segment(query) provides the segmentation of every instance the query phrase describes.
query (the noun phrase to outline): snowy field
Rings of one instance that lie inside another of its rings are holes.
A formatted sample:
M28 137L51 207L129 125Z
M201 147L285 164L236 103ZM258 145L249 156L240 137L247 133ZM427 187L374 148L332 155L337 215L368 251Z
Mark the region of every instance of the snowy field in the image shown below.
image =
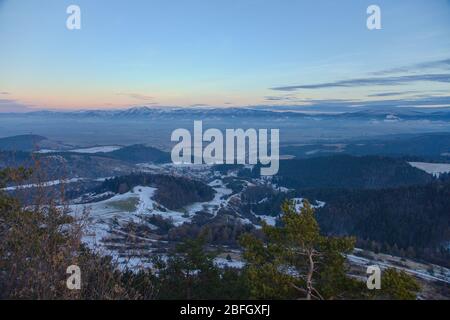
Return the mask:
M435 163L415 162L409 162L410 165L414 167L424 171L437 177L444 173L449 173L450 171L450 164L448 163Z
M257 217L261 218L264 221L269 225L271 226L275 226L278 217L281 217L281 213L280 216L276 217L277 216L258 215ZM303 207L303 204L304 198L294 198L290 200L294 203L295 209L299 213ZM312 208L316 209L324 207L327 203L320 201L315 201L315 202L311 204Z
M74 178L62 180L56 180L33 184L28 184L13 186L7 187L0 190L7 191L12 191L22 189L26 189L42 187L49 187L58 185L62 184L66 184L80 182L91 181L102 182L108 179L110 179L113 177L105 177L101 178L94 179L84 178Z
M184 213L169 210L156 202L152 198L157 188L137 186L132 191L122 194L118 194L106 200L88 204L81 204L71 205L70 208L74 216L80 216L85 209L89 211L89 220L88 235L83 240L93 248L101 244L102 240L107 237L111 229L114 225L123 226L129 223L148 224L142 220L145 216L160 215L164 218L171 220L173 224L177 226L190 221L190 217Z
M82 148L67 150L60 150L42 149L36 152L39 153L54 153L62 152L83 153L87 154L102 153L106 153L118 150L122 148L121 146L98 146L94 147Z
M88 154L97 153L106 153L118 150L122 148L121 146L100 146L96 147L84 148L70 150L70 152L79 153L90 153Z
M347 259L353 264L366 267L372 265L377 265L382 269L393 268L400 270L427 281L437 281L450 284L450 270L444 267L431 264L424 264L407 259L402 259L398 257L386 254L378 254L372 253L374 258L370 259L369 258L360 256L360 255L363 250L355 247L354 253L347 255Z
M215 215L220 208L227 205L228 197L233 191L224 186L222 180L215 180L209 184L216 192L214 197L211 201L205 202L194 203L183 208L178 211L170 210L157 202L153 198L157 189L152 187L137 186L127 193L121 194L117 194L106 200L85 204L75 204L70 206L71 211L73 216L80 217L87 209L89 222L86 228L86 236L82 239L90 248L99 250L118 259L121 262L124 258L119 247L117 250L106 249L110 244L115 242L119 236L125 238L129 237L136 238L139 242L155 243L159 240L129 235L122 230L130 223L147 227L151 229L158 229L145 220L146 217L159 216L169 221L176 226L191 222L197 212L202 211ZM139 257L134 257L126 263L139 263ZM143 258L141 263L147 263ZM114 246L119 246L116 242Z

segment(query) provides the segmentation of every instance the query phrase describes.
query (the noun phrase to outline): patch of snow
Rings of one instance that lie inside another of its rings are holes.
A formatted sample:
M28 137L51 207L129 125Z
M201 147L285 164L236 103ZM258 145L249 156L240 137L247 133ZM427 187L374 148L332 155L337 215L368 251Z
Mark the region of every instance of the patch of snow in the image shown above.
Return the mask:
M318 153L322 150L318 149L314 149L316 150L313 150L305 152L306 155L313 155Z
M43 149L36 151L33 153L38 153L42 154L51 153L63 152L63 150L58 150L46 149Z
M229 198L228 196L232 194L232 189L226 188L222 180L217 179L207 184L211 187L216 191L214 197L211 201L205 202L198 202L190 205L184 208L189 216L193 215L199 211L205 211L211 214L216 215L220 208L226 206L228 203Z
M113 145L115 146L97 146L93 147L81 148L66 150L57 149L59 150L46 149L42 149L35 152L38 153L45 154L48 153L58 153L63 152L82 153L86 153L90 154L97 153L106 153L118 150L122 148L122 146L117 146Z
M382 269L393 268L407 273L415 276L422 279L430 281L439 281L447 283L450 283L450 279L449 274L437 276L431 275L428 271L424 270L415 270L408 268L399 266L385 262L380 261L376 260L373 260L350 254L347 255L347 259L354 264L362 266L377 265Z
M246 264L242 261L230 260L232 261L230 261L224 258L216 258L215 260L214 258L214 263L219 267L223 268L227 267L231 268L242 269L245 265Z
M276 225L276 221L277 217L273 216L262 215L258 215L259 219L260 218L264 221L269 225L271 226L275 226Z
M319 200L315 201L316 205L312 206L315 208L323 208L326 204L325 202L321 201L317 201Z
M78 182L85 180L87 179L83 178L71 178L73 179L63 180L55 180L51 181L43 182L39 184L29 184L14 186L4 188L1 190L8 191L13 191L19 189L26 189L40 187L48 187L63 184Z
M152 198L157 188L137 186L132 191L122 194L118 194L106 200L88 204L80 204L70 205L71 214L76 217L81 215L86 208L89 212L90 224L86 230L87 236L84 237L83 241L93 248L101 244L103 240L110 234L111 228L114 224L124 225L131 222L139 224L144 223L142 219L145 216L159 215L166 219L171 220L174 225L178 226L190 221L190 217L186 217L184 213L169 210L164 208L164 211L158 210L163 207L155 202ZM126 201L137 197L138 203L135 210L131 212L117 208L114 204L120 201ZM147 222L146 225L152 228Z
M298 212L302 209L304 205L303 204L304 198L292 198L294 199L290 199L294 202L295 208L295 210ZM321 201L316 201L313 203L311 203L312 208L316 209L324 207L326 204L325 202Z
M293 201L295 208L295 209L298 213L303 207L303 204L304 198L294 198L290 200Z
M268 198L266 197L261 200L257 202L259 203L257 204L261 204L264 203L268 201Z
M450 164L448 163L436 163L416 162L408 162L410 165L414 167L424 171L437 177L444 173L449 173L450 171Z
M287 193L291 190L287 188L282 186L278 186L277 184L271 184L273 189L273 190L284 193Z
M393 114L389 114L385 116L384 122L397 122L401 120L400 118Z
M274 216L262 215L256 215L256 217L260 218L264 221L269 225L271 226L275 226L276 225L276 221L278 217ZM296 212L300 212L303 207L303 202L304 198L294 198L290 200L293 201L295 208ZM315 209L324 207L327 203L320 201L315 201L315 203L310 205L312 205L313 209L314 207ZM260 226L254 225L258 228ZM282 215L282 213L279 214Z
M115 178L113 177L103 177L101 178L92 179L88 178L77 178L65 179L57 180L42 182L43 183L28 184L12 186L1 189L1 190L6 191L12 191L20 189L25 189L41 187L49 187L61 184L66 184L80 182L87 181L91 181L102 182L108 179Z
M70 150L67 152L80 153L87 153L91 154L96 153L106 153L118 150L122 148L121 146L98 146L96 147L82 148Z

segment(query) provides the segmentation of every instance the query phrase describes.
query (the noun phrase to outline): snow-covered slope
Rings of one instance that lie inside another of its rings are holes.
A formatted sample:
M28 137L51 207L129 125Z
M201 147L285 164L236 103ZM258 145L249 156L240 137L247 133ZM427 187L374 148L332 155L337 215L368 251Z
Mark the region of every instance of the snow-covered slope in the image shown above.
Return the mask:
M437 177L444 173L449 173L450 171L450 164L448 163L435 163L415 162L409 162L410 165L414 167L424 171Z

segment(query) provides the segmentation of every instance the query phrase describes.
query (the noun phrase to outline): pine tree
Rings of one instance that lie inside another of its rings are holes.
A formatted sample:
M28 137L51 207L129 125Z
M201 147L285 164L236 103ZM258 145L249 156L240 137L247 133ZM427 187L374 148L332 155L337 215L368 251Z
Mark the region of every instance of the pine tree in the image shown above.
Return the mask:
M392 268L390 268L382 272L382 282L381 289L379 293L377 292L378 298L398 300L415 300L417 296L417 292L420 290L420 286L414 278L407 274L403 271L398 271Z
M308 300L315 299L331 299L342 298L344 294L348 294L361 287L359 283L346 275L345 254L353 251L355 240L351 238L341 238L327 237L320 234L320 229L314 215L314 208L305 200L301 212L296 212L294 204L290 202L285 202L282 207L283 214L281 227L263 226L266 241L259 240L250 235L246 235L241 239L241 243L244 248L244 257L247 262L246 272L250 281L253 298L272 298L276 299L303 298Z

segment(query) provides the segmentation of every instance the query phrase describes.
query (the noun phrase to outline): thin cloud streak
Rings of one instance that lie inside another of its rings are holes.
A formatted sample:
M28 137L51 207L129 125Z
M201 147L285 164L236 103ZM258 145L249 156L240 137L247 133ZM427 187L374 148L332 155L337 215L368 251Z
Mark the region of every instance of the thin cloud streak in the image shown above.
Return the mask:
M412 65L389 69L371 73L373 75L386 75L400 73L405 73L409 72L422 71L432 69L450 69L450 59L444 59L442 60L430 61L416 64Z
M378 77L362 78L346 80L342 80L333 82L301 85L289 86L283 86L271 88L271 90L280 91L296 91L300 89L322 89L327 88L350 87L378 86L391 85L399 85L417 82L433 82L450 83L450 74L423 74L419 75L413 75L389 77Z
M137 93L117 93L117 95L124 96L135 99L139 100L150 101L154 99L154 97Z
M423 98L413 99L392 99L377 101L348 100L309 100L310 104L307 108L316 107L341 107L345 108L362 107L368 107L375 111L377 108L390 107L425 107L429 106L438 105L450 107L450 96L428 96Z
M417 91L403 91L399 92L387 92L381 93L369 94L368 97L387 97L400 95L411 94L417 93Z

